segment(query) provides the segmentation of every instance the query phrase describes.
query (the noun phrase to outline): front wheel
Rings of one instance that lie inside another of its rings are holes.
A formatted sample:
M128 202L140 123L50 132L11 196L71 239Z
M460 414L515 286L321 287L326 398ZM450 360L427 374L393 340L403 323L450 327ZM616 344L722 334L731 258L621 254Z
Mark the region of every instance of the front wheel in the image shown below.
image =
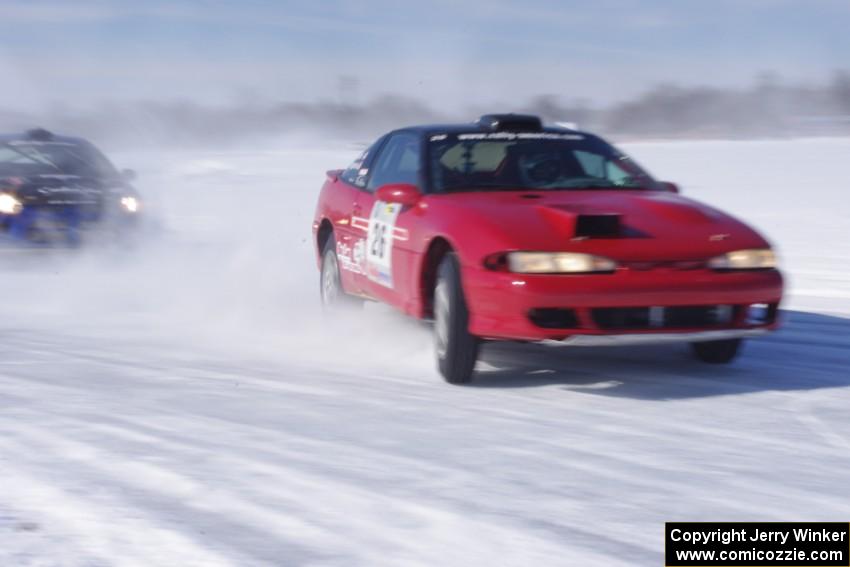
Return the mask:
M722 340L690 343L696 358L703 362L714 364L725 364L731 362L738 354L742 343L742 339L726 339Z
M468 332L469 315L461 284L459 265L455 254L447 254L439 265L434 293L434 337L439 371L447 382L454 384L468 383L471 379L478 353L479 339Z

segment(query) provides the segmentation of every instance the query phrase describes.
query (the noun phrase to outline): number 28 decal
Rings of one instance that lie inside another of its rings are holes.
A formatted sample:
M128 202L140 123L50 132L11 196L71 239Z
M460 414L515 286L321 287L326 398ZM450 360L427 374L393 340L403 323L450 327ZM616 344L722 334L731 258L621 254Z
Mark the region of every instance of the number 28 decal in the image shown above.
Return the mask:
M383 258L385 254L387 241L386 237L387 225L381 222L376 221L374 227L374 231L371 236L372 240L371 244L370 253L373 257Z
M400 205L377 201L373 206L369 220L367 239L367 255L366 259L367 267L366 273L369 279L387 287L393 288L392 261L392 251L395 239L396 223L401 207Z

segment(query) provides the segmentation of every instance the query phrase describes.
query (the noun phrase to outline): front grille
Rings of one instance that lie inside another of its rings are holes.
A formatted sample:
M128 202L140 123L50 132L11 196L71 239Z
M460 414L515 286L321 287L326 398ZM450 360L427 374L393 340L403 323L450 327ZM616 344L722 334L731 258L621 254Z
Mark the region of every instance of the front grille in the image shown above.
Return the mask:
M707 265L706 261L700 260L682 260L680 261L627 261L619 263L621 266L635 271L646 271L662 269L677 271L689 271L705 269Z
M574 310L563 308L536 308L529 311L529 318L533 324L539 327L549 329L569 329L578 327L578 319Z
M728 305L707 305L705 306L637 307L598 308L591 310L591 316L595 324L601 329L607 330L612 329L627 330L640 329L660 329L696 327L700 328L726 326L734 320L736 310L734 306Z

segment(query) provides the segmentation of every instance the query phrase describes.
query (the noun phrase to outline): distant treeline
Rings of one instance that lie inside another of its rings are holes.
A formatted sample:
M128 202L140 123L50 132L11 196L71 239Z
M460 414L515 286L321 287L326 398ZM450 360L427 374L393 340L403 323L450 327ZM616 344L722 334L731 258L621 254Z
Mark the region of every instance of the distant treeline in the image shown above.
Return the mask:
M189 101L163 102L104 103L96 107L83 109L61 106L39 113L0 108L0 131L12 131L37 126L90 137L99 141L126 144L240 144L249 140L312 136L333 136L344 139L363 140L389 129L416 123L468 120L487 112L515 111L536 113L549 121L564 121L620 139L717 137L732 138L777 137L808 135L850 135L850 72L840 70L826 84L803 86L789 84L772 75L762 75L751 87L740 89L660 85L636 99L600 107L590 101L570 100L556 94L544 94L520 104L507 101L497 105L482 106L471 103L464 106L464 110L444 111L414 98L397 95L386 95L362 104L321 101L303 103L285 102L276 103L244 101L223 106L210 106Z

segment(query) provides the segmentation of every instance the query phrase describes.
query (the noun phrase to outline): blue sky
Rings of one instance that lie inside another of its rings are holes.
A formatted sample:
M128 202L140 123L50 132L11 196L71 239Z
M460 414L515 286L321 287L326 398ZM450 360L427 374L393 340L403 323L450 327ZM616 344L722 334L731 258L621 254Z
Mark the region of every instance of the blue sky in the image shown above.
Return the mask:
M850 0L587 0L582 2L543 0L318 1L308 2L268 1L53 0L0 0L0 72L5 76L0 105L45 104L57 99L80 103L119 99L146 100L195 99L215 103L259 96L271 100L339 99L341 76L350 77L343 87L347 95L363 100L388 91L422 97L441 105L500 101L546 93L599 104L630 97L662 82L727 86L749 84L760 71L775 71L790 81L824 81L835 69L850 66Z

